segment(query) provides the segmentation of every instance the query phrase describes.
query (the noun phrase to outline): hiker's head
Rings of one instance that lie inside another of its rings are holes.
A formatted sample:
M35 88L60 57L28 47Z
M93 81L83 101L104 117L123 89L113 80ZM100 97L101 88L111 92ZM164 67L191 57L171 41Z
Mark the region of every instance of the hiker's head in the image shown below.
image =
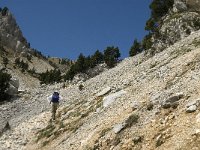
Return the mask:
M54 91L53 95L59 95L59 93L60 92Z

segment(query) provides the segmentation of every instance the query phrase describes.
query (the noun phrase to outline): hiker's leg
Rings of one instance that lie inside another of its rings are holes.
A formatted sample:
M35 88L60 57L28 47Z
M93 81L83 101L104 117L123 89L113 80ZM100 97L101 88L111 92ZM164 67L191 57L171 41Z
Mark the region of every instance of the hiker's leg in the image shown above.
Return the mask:
M56 114L58 107L58 103L55 103L55 111L54 115L56 116Z
M52 103L52 119L55 120L56 108L56 107L55 103Z

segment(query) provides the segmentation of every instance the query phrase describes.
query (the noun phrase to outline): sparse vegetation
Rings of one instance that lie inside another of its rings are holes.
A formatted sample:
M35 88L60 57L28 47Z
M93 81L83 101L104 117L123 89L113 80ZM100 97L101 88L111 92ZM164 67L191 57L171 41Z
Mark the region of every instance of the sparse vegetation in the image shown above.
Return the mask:
M168 19L166 19L164 23L169 23L170 20L177 19L181 17L182 17L181 13L176 13L172 14Z
M197 30L200 29L200 19L195 19L194 22L194 26Z
M5 48L1 45L0 46L0 56L2 57L6 51L5 52Z
M196 40L196 39L191 43L194 44L195 47L199 47L200 45L200 40Z
M121 141L120 137L118 135L116 136L115 137L112 141L112 145L117 146Z
M39 131L38 131L37 135L38 134L36 142L37 142L41 139L47 137L47 138L51 136L52 134L52 132L55 128L55 126L51 124L48 125L48 126L43 129Z
M126 121L127 127L130 127L134 124L138 122L139 116L137 114L133 114L131 115L130 115Z
M85 56L81 53L78 58L76 62L73 64L72 65L69 70L68 70L64 76L64 80L72 80L76 74L81 73L86 73L88 69L93 68L99 64L103 62L104 62L108 65L107 66L111 68L115 66L118 61L119 57L120 57L120 53L118 47L116 47L116 48L112 46L113 47L107 47L105 51L104 49L104 54L103 54L98 50L93 54L95 55L89 56Z
M45 73L41 73L39 79L41 82L41 84L51 84L56 82L60 82L61 80L61 74L60 70L52 70L48 71L48 69Z
M152 104L154 103L148 103L147 105L147 109L148 111L152 110L154 105Z
M157 25L161 18L168 13L169 9L173 8L174 0L153 0L151 4L150 5L151 12L151 16L149 20L147 21L145 29L148 31L155 32L155 31L157 27Z
M9 61L7 57L3 57L3 63L6 68L7 66L9 62Z
M19 67L19 69L20 67L22 72L28 71L29 65L28 67L28 63L27 63L22 60L19 59L21 58L16 58L15 61L15 65Z
M44 59L46 60L47 58L39 51L35 49L32 49L33 55L34 56L39 58Z
M142 142L144 138L143 136L136 136L133 140L134 144L137 144Z
M28 54L30 55L27 55L27 59L30 63L32 59L32 55Z
M82 91L84 87L81 83L79 86L79 90Z
M99 135L100 137L100 138L104 136L107 132L111 130L111 128L106 128L102 130Z

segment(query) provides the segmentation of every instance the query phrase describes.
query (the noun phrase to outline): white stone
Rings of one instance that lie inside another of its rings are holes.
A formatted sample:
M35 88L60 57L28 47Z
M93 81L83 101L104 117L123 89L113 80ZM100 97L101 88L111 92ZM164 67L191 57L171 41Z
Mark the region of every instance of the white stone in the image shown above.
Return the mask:
M110 89L112 88L108 87L104 89L100 92L95 95L99 97L100 96L102 96L110 92L112 90Z
M17 50L21 42L19 41L17 41L16 48Z
M122 90L121 91L114 93L103 98L103 106L106 107L107 107L117 99L115 98L118 98L127 93L125 92L127 91Z
M190 107L186 108L186 112L189 113L193 112L197 110L197 106L195 105L191 105Z
M120 132L125 126L125 124L124 123L121 123L114 125L113 130L115 134L116 132L116 134Z

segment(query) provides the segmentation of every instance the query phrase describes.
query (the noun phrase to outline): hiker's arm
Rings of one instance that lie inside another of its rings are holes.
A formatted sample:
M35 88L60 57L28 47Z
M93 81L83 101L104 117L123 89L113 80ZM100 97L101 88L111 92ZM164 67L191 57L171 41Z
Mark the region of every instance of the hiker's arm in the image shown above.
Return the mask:
M59 96L59 101L60 103L63 99L63 97L61 96Z
M47 97L48 102L51 104L51 102L52 96L48 96L50 97Z

